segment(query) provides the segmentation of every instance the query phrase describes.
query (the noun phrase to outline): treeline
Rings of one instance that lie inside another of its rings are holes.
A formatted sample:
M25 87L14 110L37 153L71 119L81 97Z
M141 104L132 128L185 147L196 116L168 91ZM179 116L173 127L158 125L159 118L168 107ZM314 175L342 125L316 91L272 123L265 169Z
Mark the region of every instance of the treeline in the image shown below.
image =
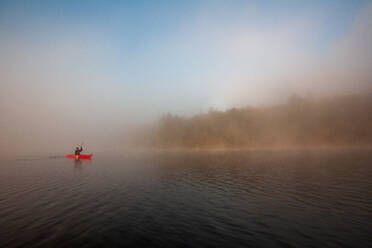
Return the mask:
M156 127L151 130L142 141L147 140L147 144L159 148L175 148L179 147L194 148L248 147L293 146L334 145L364 145L372 143L372 95L338 96L315 100L294 95L284 104L268 107L257 107L235 108L224 111L211 110L207 113L194 116L189 118L168 114L162 117Z

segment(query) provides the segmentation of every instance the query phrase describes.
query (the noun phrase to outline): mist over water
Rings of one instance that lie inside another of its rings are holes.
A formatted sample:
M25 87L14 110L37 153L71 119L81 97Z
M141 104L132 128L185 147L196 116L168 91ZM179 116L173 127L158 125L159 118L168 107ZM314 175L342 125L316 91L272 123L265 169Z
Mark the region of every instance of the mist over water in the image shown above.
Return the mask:
M0 7L0 247L291 247L371 247L372 112L372 4L366 0L344 1L234 1L197 0L183 1L14 1L2 0ZM82 154L93 154L92 159L67 158L79 144L83 146Z
M139 5L114 4L109 6L99 3L85 13L85 3L78 7L65 3L62 8L44 3L34 4L22 1L16 5L5 1L1 4L0 77L0 154L21 154L65 152L84 141L94 150L109 150L128 145L128 134L141 131L140 127L153 125L167 111L184 117L206 112L210 108L225 110L233 107L258 106L283 103L293 93L303 96L320 97L371 92L372 42L371 21L372 5L362 1L350 6L319 4L289 5L294 10L289 14L271 2L267 5L206 2L202 4L190 3L185 5L161 3L147 6ZM179 19L175 19L172 13L179 13ZM100 16L98 9L103 9Z

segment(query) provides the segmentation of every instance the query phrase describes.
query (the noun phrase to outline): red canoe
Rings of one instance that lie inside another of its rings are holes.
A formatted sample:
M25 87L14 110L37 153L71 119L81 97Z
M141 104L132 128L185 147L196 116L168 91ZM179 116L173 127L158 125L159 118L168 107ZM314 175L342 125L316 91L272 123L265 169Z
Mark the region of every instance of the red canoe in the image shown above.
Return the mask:
M70 158L81 159L89 159L94 155L92 154L84 154L78 155L70 154L66 154L66 157Z

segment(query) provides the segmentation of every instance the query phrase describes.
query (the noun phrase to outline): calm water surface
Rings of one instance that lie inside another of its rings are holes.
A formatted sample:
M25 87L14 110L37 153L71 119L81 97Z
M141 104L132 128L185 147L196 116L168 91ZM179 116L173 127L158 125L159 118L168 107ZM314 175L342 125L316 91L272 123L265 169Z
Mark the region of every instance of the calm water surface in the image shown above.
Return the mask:
M147 247L357 247L372 247L372 154L370 150L304 150L300 151L252 151L125 154L110 156L98 155L91 161L77 161L57 156L0 160L0 247L128 247L132 246Z

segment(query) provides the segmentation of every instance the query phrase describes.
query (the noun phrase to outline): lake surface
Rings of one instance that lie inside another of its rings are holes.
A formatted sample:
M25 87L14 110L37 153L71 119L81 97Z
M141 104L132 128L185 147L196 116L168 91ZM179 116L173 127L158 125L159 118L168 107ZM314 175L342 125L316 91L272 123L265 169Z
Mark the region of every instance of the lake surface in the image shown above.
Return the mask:
M0 247L178 247L372 247L372 150L337 150L256 151L204 152L183 152L127 154L108 156L96 154L92 161L77 161L59 156L49 156L34 158L23 158L0 161Z

